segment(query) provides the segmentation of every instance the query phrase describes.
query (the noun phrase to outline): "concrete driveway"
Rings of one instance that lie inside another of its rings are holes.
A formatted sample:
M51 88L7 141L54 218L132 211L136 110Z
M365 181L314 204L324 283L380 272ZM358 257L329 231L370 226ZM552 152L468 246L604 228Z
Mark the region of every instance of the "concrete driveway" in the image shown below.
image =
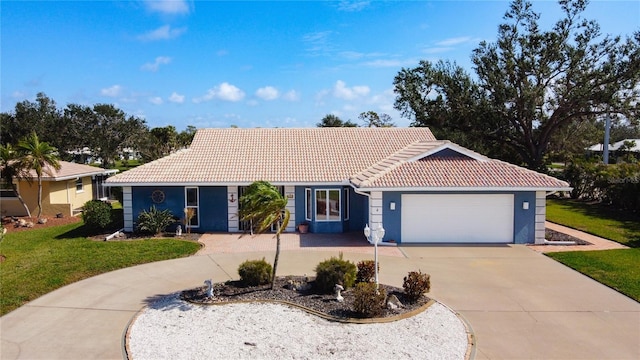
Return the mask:
M506 245L502 246L451 246L399 247L406 257L380 256L380 282L400 286L407 271L419 269L432 275L431 296L462 314L473 328L477 340L476 359L519 359L523 358L566 359L640 359L640 304L524 246ZM210 254L143 265L108 273L67 286L44 296L0 318L1 359L117 359L123 357L122 344L125 329L136 312L157 296L200 285L207 277L219 281L237 278L236 268L243 260L274 256L273 252L261 251L245 253ZM317 263L338 253L329 251L284 250L280 256L279 274L312 274ZM354 261L372 258L369 254L345 252L344 257ZM216 324L208 324L214 332ZM208 326L203 322L194 326Z

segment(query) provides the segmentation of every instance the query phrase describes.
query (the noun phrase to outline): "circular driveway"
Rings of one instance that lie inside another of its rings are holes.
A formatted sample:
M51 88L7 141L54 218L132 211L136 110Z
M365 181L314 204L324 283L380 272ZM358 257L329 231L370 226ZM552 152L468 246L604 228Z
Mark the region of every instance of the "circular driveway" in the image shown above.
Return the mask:
M400 287L407 271L418 270L431 274L432 284L431 296L461 314L473 329L477 340L476 358L549 358L640 359L640 304L524 246L515 245L487 246L406 246L398 248L405 256L380 256L380 282ZM246 260L273 256L273 251L201 255L137 266L108 273L75 283L43 296L0 318L1 359L118 359L123 357L122 347L123 333L132 317L144 306L158 297L187 288L201 285L204 279L223 281L237 278L237 265ZM316 264L338 253L330 247L323 251L286 250L280 256L279 275L311 275ZM343 252L345 258L354 261L372 258L368 253Z

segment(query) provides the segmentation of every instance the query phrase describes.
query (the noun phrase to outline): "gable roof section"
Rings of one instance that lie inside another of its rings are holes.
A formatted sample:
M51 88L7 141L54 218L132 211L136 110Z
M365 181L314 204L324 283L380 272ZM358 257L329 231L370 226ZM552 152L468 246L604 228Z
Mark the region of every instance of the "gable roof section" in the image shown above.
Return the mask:
M501 161L488 158L450 142L446 141L425 141L412 144L351 177L350 182L355 186L363 190L393 190L404 189L432 191L489 190L570 190L569 184L556 178ZM450 150L445 157L437 155L444 150Z
M265 180L276 184L291 183L305 183L326 184L346 183L349 177L401 150L409 144L421 141L434 141L434 137L428 128L308 128L294 129L290 128L248 129L227 128L223 129L200 129L196 134L190 148L124 172L108 179L107 183L114 185L135 186L145 186L177 184L186 185L247 184L257 180Z
M61 167L59 171L49 166L45 166L43 169L42 181L61 181L79 178L80 177L99 175L106 175L115 173L119 170L113 169L104 169L97 167L81 164L64 161L59 161ZM31 169L30 174L33 179L37 179L37 173Z

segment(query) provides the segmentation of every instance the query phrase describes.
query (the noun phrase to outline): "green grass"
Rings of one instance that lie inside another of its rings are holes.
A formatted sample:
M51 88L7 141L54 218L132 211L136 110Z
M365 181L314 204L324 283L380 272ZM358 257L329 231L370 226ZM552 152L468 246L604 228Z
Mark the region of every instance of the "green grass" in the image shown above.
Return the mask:
M81 223L72 224L7 234L0 244L0 253L7 258L0 265L0 315L3 315L24 304L58 288L83 279L107 272L144 263L183 257L193 254L200 248L197 243L170 239L151 239L131 241L94 241L87 238L88 232Z
M629 249L603 250L599 251L583 251L548 253L546 255L640 302L640 215L624 211L616 210L597 204L592 204L571 200L547 199L547 220L621 243L633 248Z
M631 247L640 247L640 215L631 213L627 211L616 210L596 204L589 204L582 202L571 200L548 199L547 204L546 217L548 221L564 225L573 228L598 236L618 242Z
M640 302L640 248L635 248L631 249L623 249L596 251L569 252L549 253L547 255L552 258L596 280Z

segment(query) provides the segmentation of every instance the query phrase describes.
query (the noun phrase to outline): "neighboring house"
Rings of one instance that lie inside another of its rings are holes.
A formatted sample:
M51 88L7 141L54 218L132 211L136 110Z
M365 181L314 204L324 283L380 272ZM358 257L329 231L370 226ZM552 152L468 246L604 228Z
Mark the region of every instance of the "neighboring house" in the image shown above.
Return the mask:
M160 209L168 209L180 219L186 206L197 211L192 224L195 232L237 232L245 230L247 225L237 221L238 199L249 184L257 180L266 180L277 186L288 199L291 220L286 230L293 231L303 222L309 223L309 231L317 233L338 233L362 230L367 223L373 230L382 224L386 230L385 240L400 243L529 243L544 242L545 198L548 193L571 190L568 184L555 178L500 161L490 159L450 142L436 140L428 128L371 128L237 129L202 129L197 132L190 148L108 178L106 186L123 186L125 231L134 231L136 216L153 205Z
M86 165L60 161L61 168L57 171L47 166L43 171L42 184L42 215L53 216L59 214L70 216L78 214L85 203L90 200L104 198L108 190L103 187L104 180L109 176L117 172L119 170L108 170ZM17 185L18 191L26 203L32 216L36 216L38 209L38 183L36 174L33 170L31 174L32 178L30 182L25 180L19 181ZM13 191L4 186L0 194L0 208L3 216L27 216L25 210Z
M608 148L610 152L616 152L622 149L627 152L631 152L640 153L640 139L624 139L613 144L609 144ZM600 153L604 151L604 144L596 144L587 148L587 151L591 152ZM625 143L633 145L629 148L626 148Z

